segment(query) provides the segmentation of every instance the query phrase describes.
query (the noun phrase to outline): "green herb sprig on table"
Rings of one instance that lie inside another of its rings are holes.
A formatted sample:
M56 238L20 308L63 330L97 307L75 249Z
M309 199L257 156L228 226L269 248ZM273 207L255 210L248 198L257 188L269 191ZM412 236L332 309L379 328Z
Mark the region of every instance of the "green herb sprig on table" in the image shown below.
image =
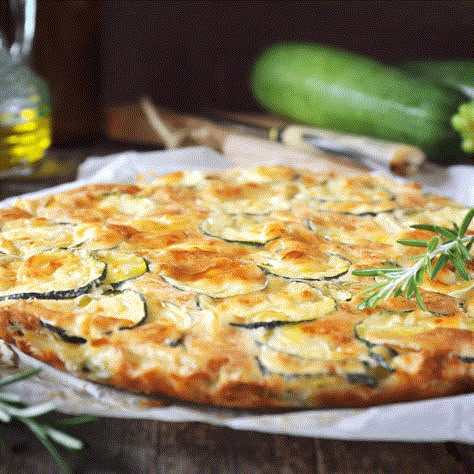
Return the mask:
M384 280L364 290L359 294L369 294L369 296L360 303L357 308L361 310L368 308L373 308L380 302L393 295L394 297L401 296L408 298L415 296L419 306L424 310L426 309L418 288L422 283L426 273L429 279L433 280L442 268L450 261L455 269L464 280L470 280L470 276L466 269L466 262L472 260L470 250L474 243L474 236L465 236L466 232L474 216L474 207L467 212L460 226L453 222L453 229L436 225L424 224L411 225L411 228L430 231L439 234L434 236L428 241L404 239L396 240L403 245L426 248L426 252L410 258L417 260L413 266L405 268L398 267L390 268L370 268L355 270L351 273L356 276L383 277Z
M48 402L36 405L29 406L15 393L4 391L4 387L37 374L41 369L31 369L14 375L0 378L0 423L9 423L16 420L27 426L38 439L46 448L55 460L58 465L66 472L71 472L70 468L57 449L55 445L56 444L72 450L80 450L84 447L82 441L58 429L57 427L77 425L94 421L96 417L88 416L81 416L50 422L39 418L57 408L53 402ZM6 443L0 439L1 445Z

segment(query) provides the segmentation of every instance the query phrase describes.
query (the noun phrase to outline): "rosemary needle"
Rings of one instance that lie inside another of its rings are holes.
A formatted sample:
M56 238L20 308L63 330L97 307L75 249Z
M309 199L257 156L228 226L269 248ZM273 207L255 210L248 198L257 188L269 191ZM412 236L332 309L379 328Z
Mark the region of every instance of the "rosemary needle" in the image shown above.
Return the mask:
M466 267L466 262L472 260L470 251L474 243L474 235L466 236L467 230L474 216L474 208L470 208L459 227L455 222L452 229L436 225L426 224L419 224L411 226L411 228L430 231L437 234L428 241L409 239L400 239L396 241L403 245L426 248L426 253L412 257L418 261L413 266L402 268L398 267L390 268L370 268L355 270L351 273L356 276L373 277L381 277L385 279L359 293L370 295L358 305L358 309L374 308L380 302L391 296L403 296L408 299L414 296L419 306L424 310L427 310L418 289L427 273L429 279L433 280L439 272L443 268L450 262L465 281L471 279Z
M86 416L75 417L57 421L53 424L39 418L57 408L54 403L50 402L29 406L25 403L18 394L3 391L4 387L37 374L41 369L30 369L14 375L0 378L0 423L8 423L15 420L19 421L28 427L38 439L46 448L64 472L71 472L70 468L59 452L55 445L59 445L72 450L79 450L83 448L83 442L76 438L58 429L57 425L75 425L94 421L96 417ZM4 441L0 439L0 444L5 445Z

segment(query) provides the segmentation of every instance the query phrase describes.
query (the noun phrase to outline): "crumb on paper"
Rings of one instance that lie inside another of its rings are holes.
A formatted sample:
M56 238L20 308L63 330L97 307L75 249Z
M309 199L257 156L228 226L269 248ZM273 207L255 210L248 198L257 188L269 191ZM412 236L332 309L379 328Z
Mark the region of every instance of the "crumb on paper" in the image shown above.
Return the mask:
M158 400L141 400L137 403L138 408L146 409L151 408L159 408L172 406L172 403L168 401Z

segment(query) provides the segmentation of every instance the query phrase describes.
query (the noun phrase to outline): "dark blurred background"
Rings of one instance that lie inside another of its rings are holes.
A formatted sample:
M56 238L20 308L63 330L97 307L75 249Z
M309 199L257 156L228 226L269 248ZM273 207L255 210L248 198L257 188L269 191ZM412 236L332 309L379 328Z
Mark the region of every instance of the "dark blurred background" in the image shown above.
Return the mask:
M472 34L474 27L473 2L453 0L441 1L270 1L266 0L242 1L69 0L38 0L37 29L33 60L34 67L48 82L52 94L54 142L75 144L97 139L103 132L103 114L106 106L133 101L145 93L158 104L184 111L198 112L210 108L217 108L238 111L257 111L258 107L252 98L248 86L249 71L255 58L266 46L281 40L317 41L365 54L386 62L392 62L402 58L466 58L472 55Z

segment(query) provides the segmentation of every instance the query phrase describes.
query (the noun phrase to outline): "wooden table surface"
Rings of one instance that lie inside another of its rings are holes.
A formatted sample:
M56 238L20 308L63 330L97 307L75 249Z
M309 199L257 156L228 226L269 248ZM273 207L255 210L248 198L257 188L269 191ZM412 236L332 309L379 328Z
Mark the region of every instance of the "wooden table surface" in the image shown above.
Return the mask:
M197 423L169 423L153 421L105 419L67 430L85 441L87 446L81 453L68 453L62 450L74 473L187 473L191 474L212 473L414 473L420 474L445 473L474 473L474 446L458 443L358 442L276 435L234 430ZM0 179L0 199L43 188L74 179L76 166L87 157L133 148L114 144L51 150L49 162L40 167L40 177ZM61 472L47 452L22 425L0 425L0 435L7 443L0 448L0 474L43 473L51 474ZM61 169L62 177L48 177L49 172Z

